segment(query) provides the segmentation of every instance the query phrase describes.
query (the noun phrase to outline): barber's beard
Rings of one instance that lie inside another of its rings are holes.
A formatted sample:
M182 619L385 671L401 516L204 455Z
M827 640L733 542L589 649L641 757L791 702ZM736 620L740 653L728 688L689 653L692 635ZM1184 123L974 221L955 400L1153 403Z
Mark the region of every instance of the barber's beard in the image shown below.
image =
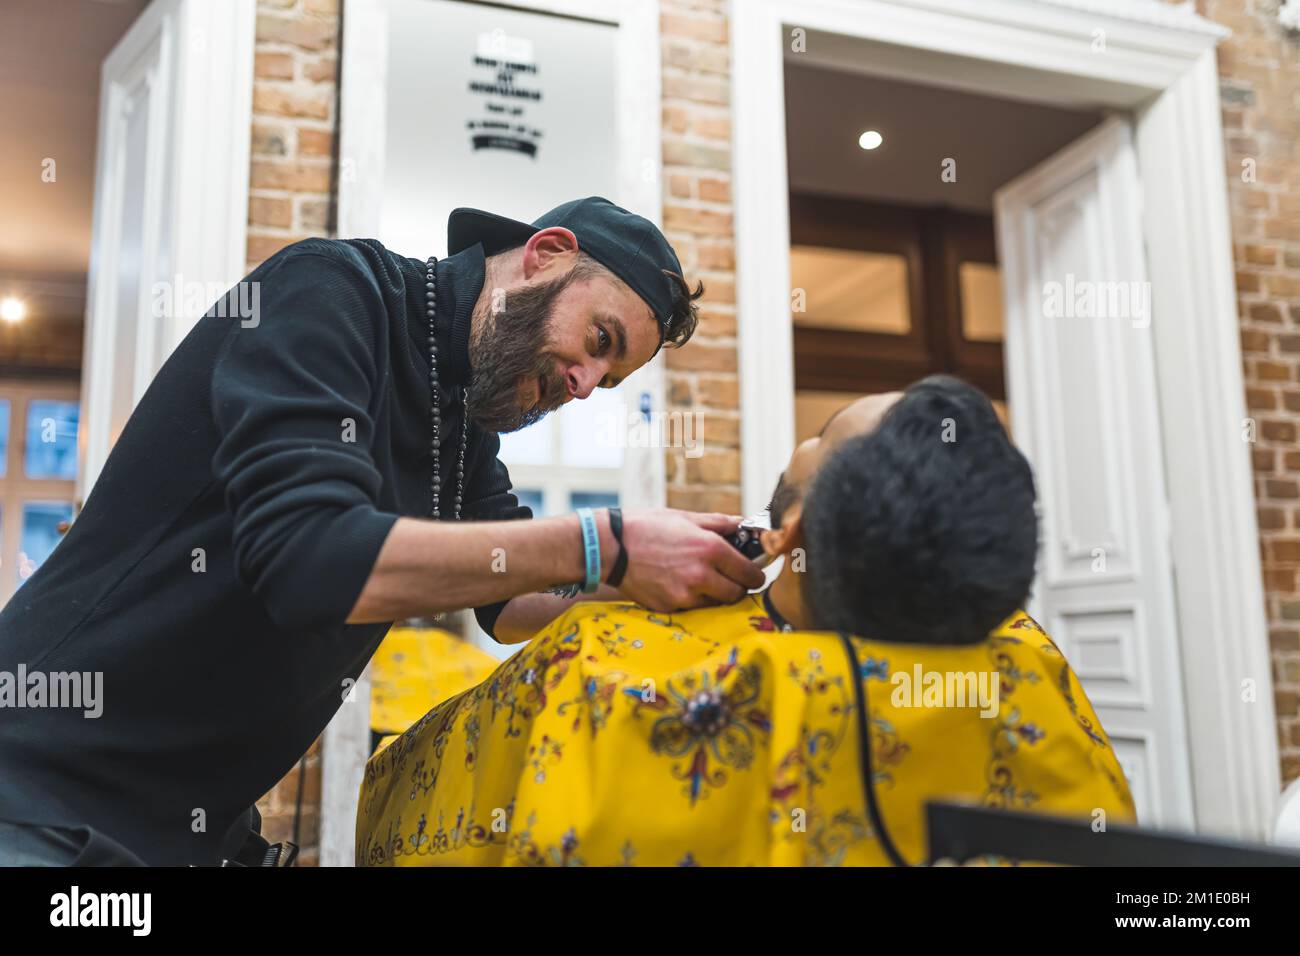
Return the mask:
M566 393L564 383L556 374L556 362L548 349L556 300L568 283L568 275L549 282L506 291L504 308L484 314L474 327L469 349L473 378L468 397L468 414L480 427L498 433L508 433L527 427L561 406ZM521 408L521 392L528 396L540 376L546 386L536 405Z

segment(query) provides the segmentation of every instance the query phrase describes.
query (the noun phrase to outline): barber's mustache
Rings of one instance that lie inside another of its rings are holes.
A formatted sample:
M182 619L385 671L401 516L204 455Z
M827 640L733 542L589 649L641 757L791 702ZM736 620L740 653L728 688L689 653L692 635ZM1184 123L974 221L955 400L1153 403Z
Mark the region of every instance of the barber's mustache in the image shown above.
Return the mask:
M548 360L551 366L539 374L540 386L537 407L546 412L554 411L561 407L567 400L569 393L568 385L563 374L556 369L554 360Z

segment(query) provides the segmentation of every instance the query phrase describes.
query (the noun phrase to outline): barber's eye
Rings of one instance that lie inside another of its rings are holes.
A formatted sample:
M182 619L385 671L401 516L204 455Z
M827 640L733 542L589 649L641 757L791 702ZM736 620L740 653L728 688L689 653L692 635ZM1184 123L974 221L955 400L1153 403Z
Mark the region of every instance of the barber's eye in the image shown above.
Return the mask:
M607 350L612 343L612 340L608 333L601 327L597 327L598 349L598 354L602 353Z

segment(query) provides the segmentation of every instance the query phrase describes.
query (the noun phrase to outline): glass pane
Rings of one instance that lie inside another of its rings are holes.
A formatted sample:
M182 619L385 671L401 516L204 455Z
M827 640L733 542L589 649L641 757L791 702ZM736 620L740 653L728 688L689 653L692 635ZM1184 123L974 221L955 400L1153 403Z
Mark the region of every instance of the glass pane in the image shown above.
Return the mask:
M618 506L618 494L614 492L579 492L575 491L570 494L570 511L581 507L592 508L601 508Z
M906 334L911 328L907 263L902 255L797 245L791 247L790 262L793 293L791 303L794 323L805 326L891 334Z
M1008 405L1005 401L994 399L992 403L998 417L1005 430L1011 435L1013 427L1010 410Z
M78 403L53 400L33 400L28 403L27 412L24 469L28 478L71 480L76 479L77 451L77 435L79 412Z
M623 393L621 389L596 389L586 400L569 402L558 414L561 432L561 464L578 467L599 467L618 468L622 466L628 431L627 420L629 410L623 405Z
M17 584L21 585L48 557L60 539L59 524L71 520L73 515L73 504L61 502L26 502L23 506L20 546L17 571Z
M10 402L6 399L0 399L0 478L6 475L10 424Z
M515 465L552 465L552 439L554 423L554 415L545 418L531 426L522 430L500 436L500 460L508 466Z
M519 501L519 503L532 509L534 517L539 517L543 515L543 495L541 489L531 489L515 488L511 490Z
M826 422L838 411L861 396L857 393L828 391L798 390L795 395L796 443L800 443L820 433Z
M1003 313L1002 290L999 267L984 263L965 262L959 265L958 274L960 288L962 333L967 341L1001 342L1003 338Z

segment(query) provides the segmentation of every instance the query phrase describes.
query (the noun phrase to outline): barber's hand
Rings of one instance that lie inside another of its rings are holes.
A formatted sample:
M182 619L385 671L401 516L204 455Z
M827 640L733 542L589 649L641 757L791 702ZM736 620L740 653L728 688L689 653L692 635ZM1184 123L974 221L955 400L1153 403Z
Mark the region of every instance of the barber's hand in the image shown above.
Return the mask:
M766 577L757 566L730 545L721 535L733 533L738 527L739 519L719 513L698 513L668 509L629 509L623 511L623 539L628 558L628 568L619 589L625 596L652 610L666 612L711 604L736 602L749 590L761 587Z

